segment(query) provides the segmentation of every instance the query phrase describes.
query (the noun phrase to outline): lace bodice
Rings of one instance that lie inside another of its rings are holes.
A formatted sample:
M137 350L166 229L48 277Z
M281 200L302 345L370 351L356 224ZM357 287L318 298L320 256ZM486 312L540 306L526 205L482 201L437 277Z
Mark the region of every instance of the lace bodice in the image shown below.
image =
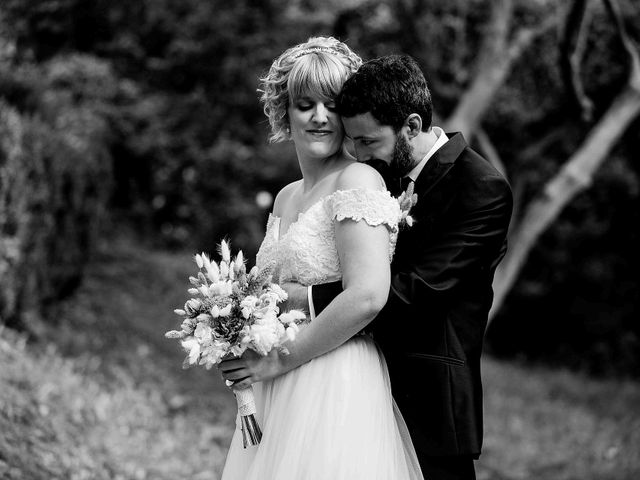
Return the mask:
M339 280L342 278L336 244L334 222L348 219L365 222L371 226L385 225L390 231L389 256L391 260L395 248L401 211L397 201L388 192L368 189L354 189L350 190L339 190L322 198L306 211L299 214L298 219L290 225L289 230L280 236L280 217L269 215L266 233L257 255L257 265L261 266L271 261L275 261L277 266L274 282L295 281L304 285L311 285Z

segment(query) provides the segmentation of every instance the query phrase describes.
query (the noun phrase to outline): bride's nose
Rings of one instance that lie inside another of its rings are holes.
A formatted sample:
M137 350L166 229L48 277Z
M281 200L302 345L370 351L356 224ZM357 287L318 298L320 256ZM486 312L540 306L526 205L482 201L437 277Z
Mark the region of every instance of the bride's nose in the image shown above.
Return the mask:
M328 110L323 103L317 103L314 108L312 117L312 121L318 124L324 124L328 122Z

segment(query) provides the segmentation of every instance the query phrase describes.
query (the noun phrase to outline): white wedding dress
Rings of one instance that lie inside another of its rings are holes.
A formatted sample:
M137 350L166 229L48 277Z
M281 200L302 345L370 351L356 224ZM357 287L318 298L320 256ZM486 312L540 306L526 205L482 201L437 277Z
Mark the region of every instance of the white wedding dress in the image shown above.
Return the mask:
M260 445L243 448L241 430L236 427L222 476L223 480L395 480L422 479L416 456L404 422L392 398L385 360L370 335L360 334L332 351L309 362L271 381L254 384L257 412L256 417L263 431L263 437ZM336 192L323 198L299 216L286 233L280 235L280 218L270 215L265 236L257 257L258 266L276 260L278 281L296 281L305 285L311 285L339 280L341 275L333 222L348 219L366 222L370 225L386 225L390 232L389 252L392 256L397 236L400 210L396 200L386 191L354 189Z

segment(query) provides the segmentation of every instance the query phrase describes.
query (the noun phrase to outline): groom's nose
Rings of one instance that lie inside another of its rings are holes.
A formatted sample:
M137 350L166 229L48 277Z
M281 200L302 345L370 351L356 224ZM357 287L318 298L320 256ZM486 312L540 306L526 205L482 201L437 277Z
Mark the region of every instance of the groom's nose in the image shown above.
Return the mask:
M357 161L361 162L365 162L371 159L372 157L366 150L363 146L358 146L357 142L353 142L355 143L354 147Z

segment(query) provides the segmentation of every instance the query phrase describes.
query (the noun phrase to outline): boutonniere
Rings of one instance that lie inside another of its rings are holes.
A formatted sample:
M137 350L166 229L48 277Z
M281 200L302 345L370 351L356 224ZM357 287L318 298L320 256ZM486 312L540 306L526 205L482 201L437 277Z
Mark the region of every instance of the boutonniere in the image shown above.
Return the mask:
M412 180L405 191L403 191L397 199L400 207L401 213L399 224L400 228L410 227L413 226L414 220L410 213L412 208L417 204L418 198L417 194L414 193L414 183Z

